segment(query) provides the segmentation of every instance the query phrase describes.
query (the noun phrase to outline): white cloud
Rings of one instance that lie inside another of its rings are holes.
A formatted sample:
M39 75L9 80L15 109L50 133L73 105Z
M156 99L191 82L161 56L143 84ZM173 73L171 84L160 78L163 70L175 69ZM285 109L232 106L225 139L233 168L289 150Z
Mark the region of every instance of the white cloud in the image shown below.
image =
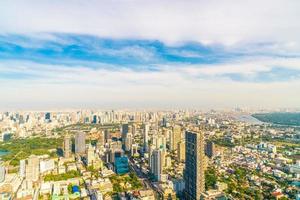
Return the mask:
M127 107L132 108L172 108L176 107L193 108L219 108L239 106L260 107L274 108L277 107L299 107L300 94L294 91L300 91L300 80L293 80L262 83L233 81L225 77L224 78L214 77L213 74L217 75L230 72L243 74L244 72L235 70L236 67L228 68L224 71L215 72L199 71L193 72L193 68L183 66L171 69L167 66L160 71L136 71L128 69L110 70L105 68L93 69L82 66L75 66L71 67L60 65L56 66L14 61L0 63L0 74L5 72L24 73L36 77L28 79L0 79L0 89L2 93L0 104L0 109L17 108L27 109L34 108L50 109L63 108L96 108L94 107L117 108ZM262 71L249 67L247 73L259 73ZM197 78L196 74L202 75L202 78ZM217 69L223 68L219 66Z
M3 33L26 33L30 34L54 32L88 34L112 38L124 38L157 39L169 43L174 44L186 41L197 41L206 44L219 43L225 45L230 45L263 42L274 42L276 50L284 49L296 51L300 49L299 43L300 27L299 19L300 15L299 9L300 3L298 0L251 0L241 1L231 0L219 1L215 0L207 1L202 0L182 1L173 0L165 1L158 0L146 1L129 0L125 1L115 1L107 0L93 1L75 0L71 1L51 0L28 0L24 1L20 0L2 0L0 3L0 31Z

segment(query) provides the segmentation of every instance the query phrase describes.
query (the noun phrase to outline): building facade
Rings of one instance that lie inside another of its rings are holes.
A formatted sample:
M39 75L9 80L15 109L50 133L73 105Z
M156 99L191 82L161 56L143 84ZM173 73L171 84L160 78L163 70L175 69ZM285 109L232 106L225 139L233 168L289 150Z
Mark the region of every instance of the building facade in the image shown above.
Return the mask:
M201 196L201 195L205 190L205 161L204 142L203 133L199 132L186 131L185 135L186 147L186 157L184 177L185 181L185 199L188 200L199 200Z

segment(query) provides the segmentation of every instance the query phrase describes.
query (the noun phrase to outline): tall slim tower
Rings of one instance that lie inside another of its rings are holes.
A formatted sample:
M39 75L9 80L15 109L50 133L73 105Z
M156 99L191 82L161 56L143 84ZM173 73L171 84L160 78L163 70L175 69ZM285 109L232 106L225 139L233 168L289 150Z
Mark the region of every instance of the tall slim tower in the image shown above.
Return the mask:
M177 160L180 162L185 162L185 141L181 141L178 143L177 152Z
M125 151L130 151L131 150L132 142L132 133L130 132L126 135L125 142Z
M122 146L125 151L125 143L129 128L128 124L122 124L121 128L122 138Z
M70 135L66 134L68 135L65 135L64 142L64 156L65 158L69 158L71 155L71 139Z
M205 151L206 155L210 158L212 158L214 155L214 150L215 152L214 147L214 143L211 141L207 141Z
M147 122L145 125L144 123L143 132L143 138L144 148L144 152L148 152L149 149L148 144L148 139L149 129L149 125Z
M156 177L154 178L158 181L161 181L161 177L163 168L162 157L162 150L156 149L157 150L153 150L151 154L151 159L150 157L151 161L151 167L150 165L151 173Z
M39 162L39 158L35 155L30 155L28 159L28 163L26 167L26 180L31 181L38 181L39 177L39 169L40 171L39 166L40 166Z
M175 125L172 130L171 137L171 141L170 139L171 145L171 150L173 151L177 150L178 144L181 140L182 139L181 136L181 126L177 125Z
M95 154L95 153L94 149L90 143L87 151L87 162L88 166L89 166L93 165L96 159Z
M185 181L185 199L188 200L199 200L201 196L201 193L205 191L205 159L204 142L203 133L199 132L196 132L186 131L185 135L186 145L186 157L184 177Z
M75 139L75 153L80 153L78 154L85 153L85 133L81 131L77 131L79 132L76 132Z

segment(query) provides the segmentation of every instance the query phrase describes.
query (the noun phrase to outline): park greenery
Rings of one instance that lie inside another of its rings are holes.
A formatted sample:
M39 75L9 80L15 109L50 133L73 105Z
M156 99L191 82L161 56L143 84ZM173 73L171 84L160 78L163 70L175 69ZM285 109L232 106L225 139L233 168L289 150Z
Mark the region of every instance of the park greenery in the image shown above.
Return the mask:
M80 177L81 175L79 171L73 170L71 170L67 172L62 174L49 174L45 175L44 180L45 181L56 181L67 180L73 178Z
M215 187L217 180L217 176L215 168L211 167L210 168L209 166L205 172L205 186L206 190L211 189L213 189Z
M51 157L56 157L57 155L57 149L62 147L62 139L58 138L46 138L36 137L34 138L18 139L12 140L8 142L4 142L0 143L0 149L1 151L5 151L9 152L5 155L1 156L1 160L5 161L9 161L11 165L15 166L19 165L20 160L28 158L31 154L38 155L42 155L46 154L50 156Z
M120 175L114 175L110 177L110 179L113 185L113 190L115 193L124 192L132 190L137 190L141 188L142 188L142 184L135 173L128 173L130 174ZM126 187L127 183L129 185L130 183L131 187Z

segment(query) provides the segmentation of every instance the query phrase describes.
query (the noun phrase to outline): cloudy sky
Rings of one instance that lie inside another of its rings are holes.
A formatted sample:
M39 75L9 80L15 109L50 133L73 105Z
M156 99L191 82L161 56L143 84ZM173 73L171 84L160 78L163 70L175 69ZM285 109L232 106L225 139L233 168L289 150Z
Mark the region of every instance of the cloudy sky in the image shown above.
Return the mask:
M242 107L261 108L300 107L300 0L222 0L200 0L196 1L160 0L145 1L141 0L94 0L71 0L67 1L55 0L0 0L0 110L19 109L95 108L219 108Z

